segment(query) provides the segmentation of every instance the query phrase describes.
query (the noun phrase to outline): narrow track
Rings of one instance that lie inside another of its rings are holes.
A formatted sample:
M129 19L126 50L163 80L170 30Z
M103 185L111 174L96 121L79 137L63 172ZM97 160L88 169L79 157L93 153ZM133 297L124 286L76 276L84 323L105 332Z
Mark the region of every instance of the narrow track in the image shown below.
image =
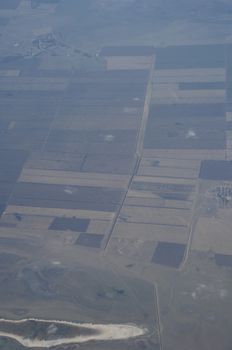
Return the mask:
M184 267L188 259L190 251L191 251L191 247L194 233L196 224L197 224L198 219L197 206L197 201L199 190L199 182L196 180L195 196L193 204L192 215L189 231L189 235L188 240L183 259L179 268L179 270L182 270Z
M149 113L149 111L152 95L153 80L153 76L155 61L155 56L152 56L152 60L150 70L149 79L147 85L146 95L144 104L144 108L140 126L138 134L136 150L135 157L135 164L131 175L128 182L121 202L118 210L115 214L110 228L106 239L103 243L102 249L105 251L107 248L112 235L116 224L119 217L127 196L129 190L133 181L134 176L136 175L141 161L143 149L144 139Z
M159 342L160 346L160 350L163 350L162 333L162 329L160 313L159 304L158 286L157 285L155 281L154 286L154 293L155 305L155 309L157 316L157 329L156 327L158 334Z

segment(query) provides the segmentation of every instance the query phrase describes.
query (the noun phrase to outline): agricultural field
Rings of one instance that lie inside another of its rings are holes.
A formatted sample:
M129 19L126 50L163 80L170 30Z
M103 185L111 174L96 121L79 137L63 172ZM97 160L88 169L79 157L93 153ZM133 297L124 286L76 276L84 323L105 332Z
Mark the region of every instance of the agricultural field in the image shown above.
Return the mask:
M206 2L201 12L197 11L199 3L185 2L180 12L175 11L171 2L167 0L167 8L173 12L164 11L161 2L147 0L134 6L134 1L80 1L78 8L74 0L7 0L0 3L0 232L0 349L9 350L43 349L74 350L81 348L88 350L125 350L231 349L232 257L231 217L232 211L232 101L231 97L232 47L229 41L231 5L225 1L220 6ZM185 14L192 21L182 38L177 33L186 26ZM191 37L191 30L198 23L200 28ZM214 23L216 9L221 29ZM133 22L139 18L137 30ZM167 31L162 27L168 22Z

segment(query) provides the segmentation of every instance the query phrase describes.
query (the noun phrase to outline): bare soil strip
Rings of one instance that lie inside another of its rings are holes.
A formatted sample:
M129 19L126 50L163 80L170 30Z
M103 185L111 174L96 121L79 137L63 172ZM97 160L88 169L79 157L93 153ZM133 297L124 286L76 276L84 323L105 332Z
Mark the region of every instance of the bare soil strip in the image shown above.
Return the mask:
M71 344L88 342L89 341L108 341L128 339L130 338L142 336L149 331L145 328L130 324L105 324L79 323L69 322L65 321L47 320L32 318L27 319L17 320L12 320L0 319L0 336L10 338L17 341L24 346L32 348L35 347L49 348L54 346ZM11 332L1 331L1 324L9 324L9 329L11 325L21 325L29 321L35 321L39 323L49 323L54 326L59 325L63 325L80 328L80 331L82 327L94 331L93 334L85 335L80 335L70 338L65 338L59 337L59 333L54 339L50 339L30 338L26 336L12 333Z

